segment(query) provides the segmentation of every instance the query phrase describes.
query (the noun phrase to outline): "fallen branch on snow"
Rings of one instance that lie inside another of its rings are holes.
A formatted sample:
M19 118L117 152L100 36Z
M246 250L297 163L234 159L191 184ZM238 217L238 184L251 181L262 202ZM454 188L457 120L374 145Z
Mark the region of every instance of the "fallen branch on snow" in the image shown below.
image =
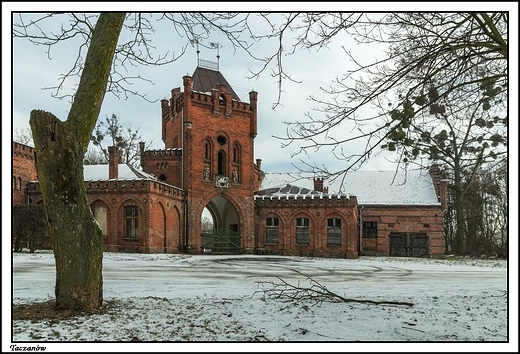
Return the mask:
M315 305L326 301L333 302L356 303L360 303L380 305L395 305L412 307L414 303L395 301L379 301L358 299L346 298L329 290L324 286L311 277L291 268L291 270L305 277L310 282L310 287L302 287L299 280L296 286L289 283L277 275L276 277L280 282L272 281L258 281L257 283L262 289L254 293L253 296L258 293L263 293L264 298L269 298L280 299L287 302L307 300L314 301Z

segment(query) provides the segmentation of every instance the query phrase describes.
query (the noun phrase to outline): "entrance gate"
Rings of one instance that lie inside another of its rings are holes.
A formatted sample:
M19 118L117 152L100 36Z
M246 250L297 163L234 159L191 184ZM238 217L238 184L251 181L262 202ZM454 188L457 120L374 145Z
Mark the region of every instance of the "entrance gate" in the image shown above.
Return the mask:
M424 233L415 234L407 233L390 233L390 256L404 256L413 257L424 256L428 254L428 236Z
M217 229L212 233L202 233L202 247L203 253L214 254L241 254L240 239L240 234L236 231L231 230L227 229Z

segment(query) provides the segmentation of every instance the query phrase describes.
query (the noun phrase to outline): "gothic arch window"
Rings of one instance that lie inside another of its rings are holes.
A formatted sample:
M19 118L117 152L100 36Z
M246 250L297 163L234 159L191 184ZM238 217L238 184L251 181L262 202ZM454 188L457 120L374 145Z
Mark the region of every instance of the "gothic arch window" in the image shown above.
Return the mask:
M18 178L18 189L21 190L22 190L22 180L19 176Z
M204 146L204 158L207 160L211 160L212 152L212 146L211 142L209 138L208 137L205 141Z
M240 162L240 154L241 156L240 149L241 151L239 144L237 143L235 143L233 147L233 162L237 164L241 163Z
M226 175L226 155L224 151L222 150L220 150L218 154L218 174L221 175Z

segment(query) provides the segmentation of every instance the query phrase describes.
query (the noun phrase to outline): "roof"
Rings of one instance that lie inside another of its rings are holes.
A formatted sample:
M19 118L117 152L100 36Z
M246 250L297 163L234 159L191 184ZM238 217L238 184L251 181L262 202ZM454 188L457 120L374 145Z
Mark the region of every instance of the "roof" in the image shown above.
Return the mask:
M238 95L236 94L231 86L220 72L206 68L203 68L198 65L192 76L193 84L193 91L209 93L214 89L218 89L219 84L226 85L228 93L231 93L234 100L240 101Z
M103 181L109 180L109 164L101 164L97 165L84 165L84 181L96 181L100 180ZM140 180L149 179L156 180L156 177L150 174L137 170L126 164L118 164L118 180Z
M411 170L407 171L399 171L396 175L396 171L358 171L348 172L342 181L343 174L334 180L324 179L324 187L328 187L329 194L357 196L358 205L440 205L431 177L427 170ZM287 185L294 186L311 191L314 187L313 176L309 174L289 173L266 173L258 194L281 193L275 189ZM298 190L293 186L294 191Z

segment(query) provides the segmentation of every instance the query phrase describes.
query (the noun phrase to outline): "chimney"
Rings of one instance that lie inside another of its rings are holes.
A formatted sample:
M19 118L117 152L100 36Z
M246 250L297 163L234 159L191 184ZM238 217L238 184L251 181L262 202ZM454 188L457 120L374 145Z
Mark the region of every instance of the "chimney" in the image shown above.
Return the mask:
M314 178L314 189L315 191L324 192L323 182L323 178ZM327 191L328 193L328 189L327 187Z
M118 177L119 152L118 151L117 147L113 146L109 146L108 148L109 156L109 179L117 179Z
M256 164L259 169L261 169L261 165L262 159L256 159Z

